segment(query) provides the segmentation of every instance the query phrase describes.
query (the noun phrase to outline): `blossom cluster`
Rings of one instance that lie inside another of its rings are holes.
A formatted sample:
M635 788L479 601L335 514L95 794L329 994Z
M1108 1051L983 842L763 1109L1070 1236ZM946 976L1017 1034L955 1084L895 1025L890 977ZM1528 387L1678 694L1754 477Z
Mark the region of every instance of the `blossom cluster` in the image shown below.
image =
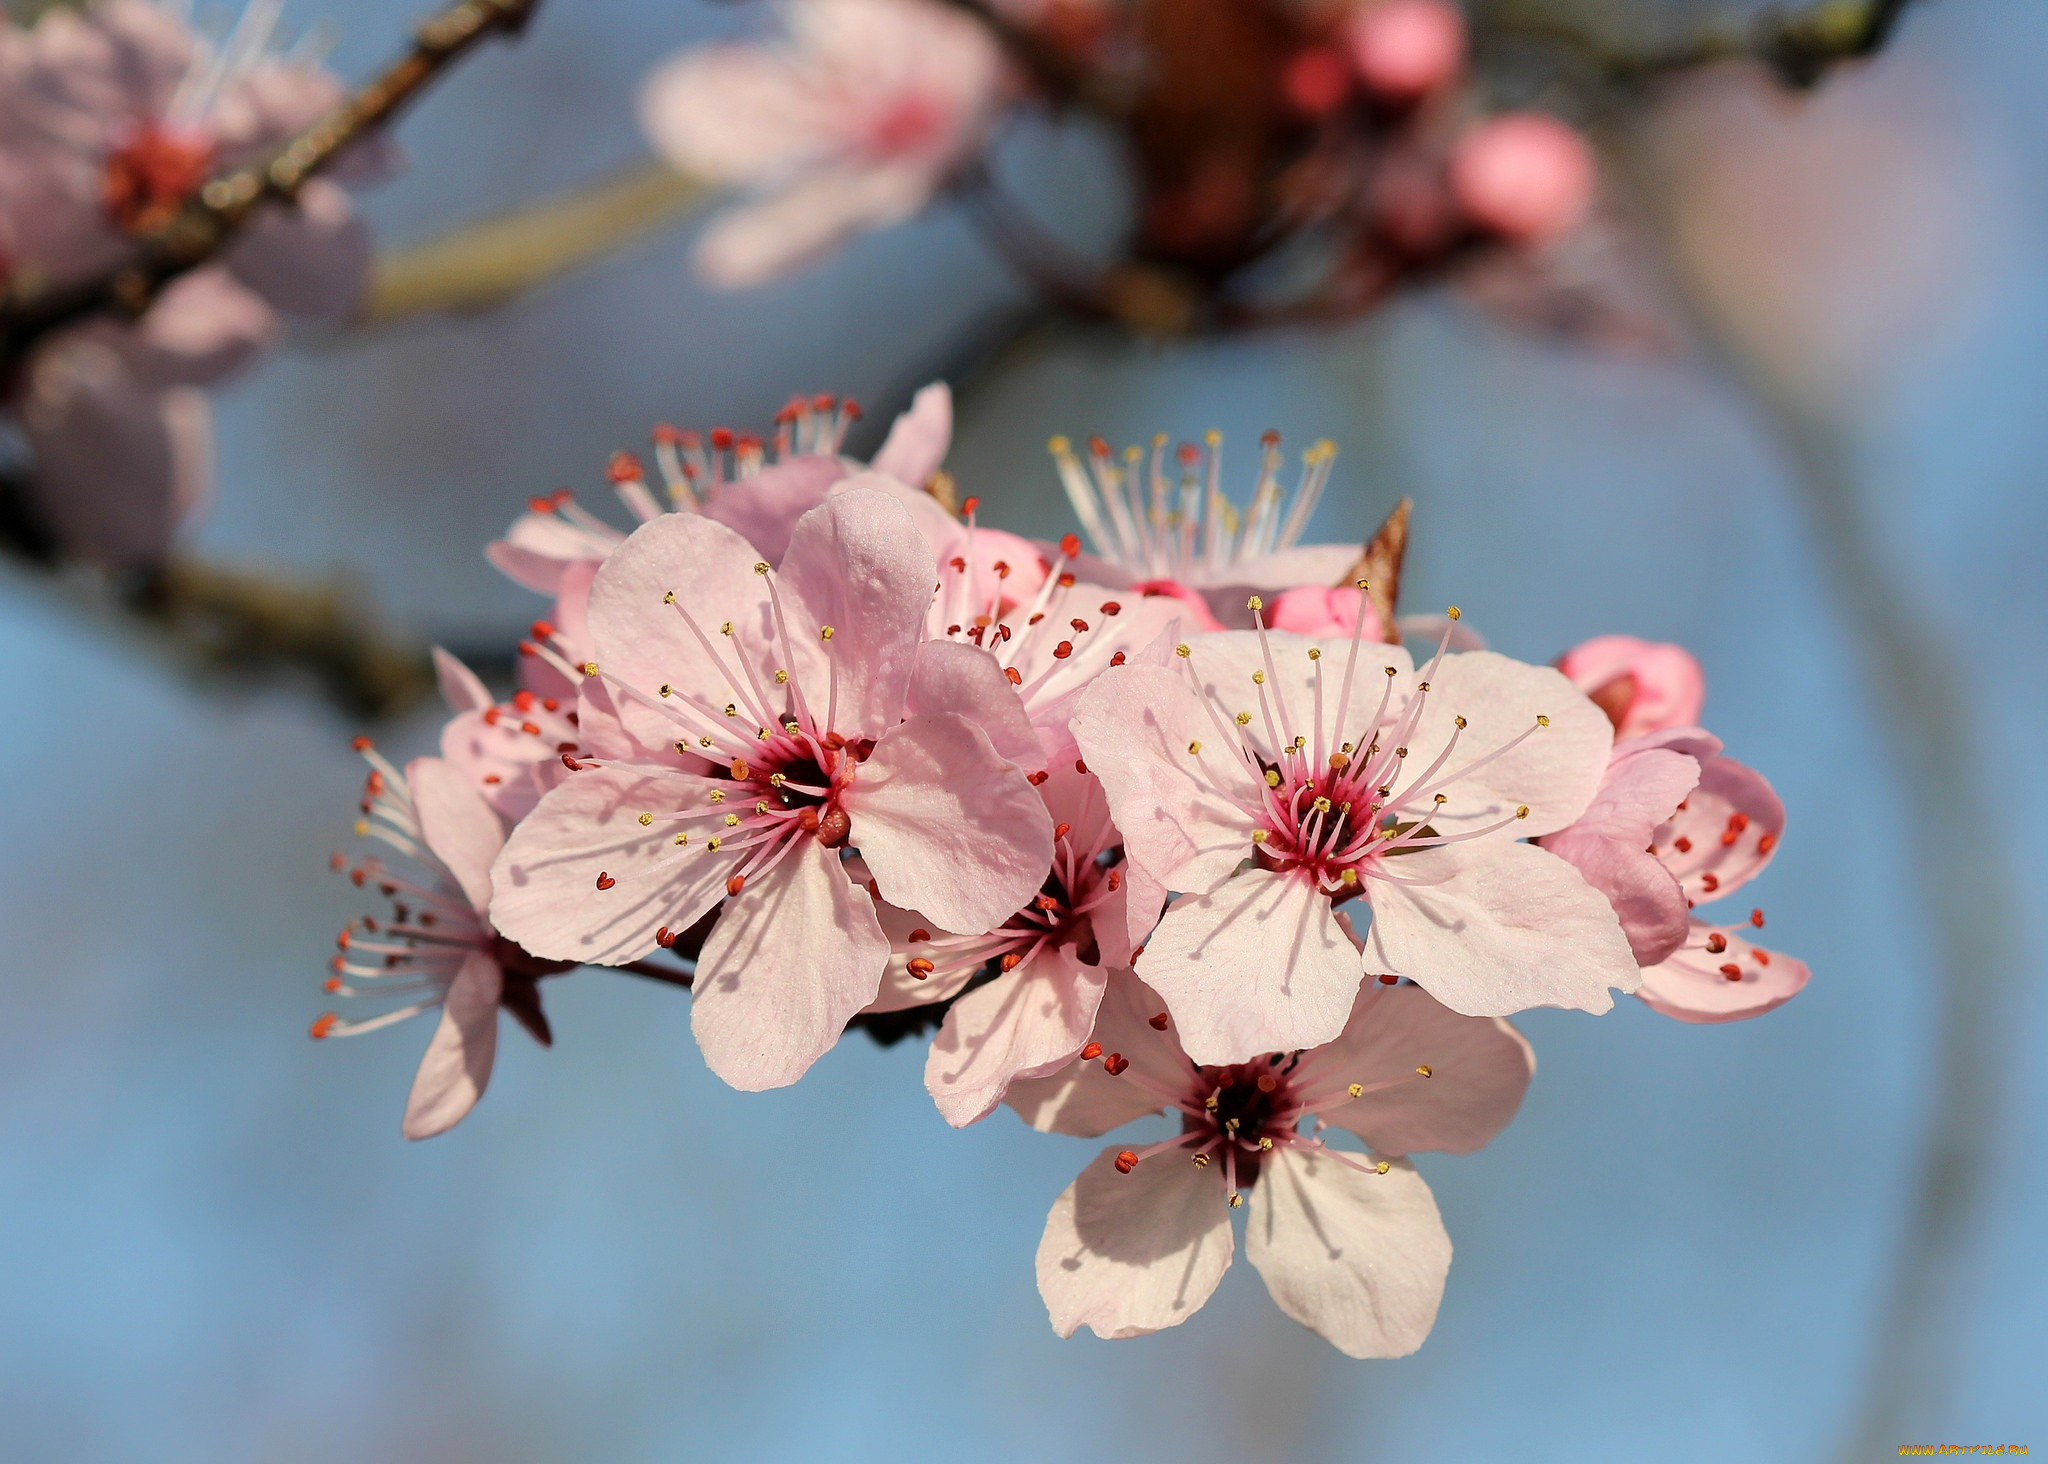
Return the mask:
M25 296L65 288L121 268L213 178L267 158L342 100L342 87L305 45L286 50L277 44L278 4L254 0L225 35L202 35L171 0L95 0L86 7L52 6L27 28L0 16L0 285ZM17 424L34 456L30 508L41 529L65 554L123 569L155 565L211 489L211 415L203 390L237 373L277 341L286 318L337 320L353 312L367 281L371 245L343 187L320 177L304 184L295 208L266 208L218 259L177 279L133 323L99 317L42 341L0 391L0 409ZM356 174L375 169L375 158L354 158Z
M1052 447L1086 537L1039 544L985 525L945 472L951 398L925 388L867 464L840 450L856 408L828 397L792 402L772 437L657 429L654 474L620 453L608 476L639 525L626 533L564 493L537 499L488 552L494 565L552 603L520 648L519 687L504 701L445 653L441 679L452 709L437 752L398 768L373 749L360 826L406 858L334 862L395 907L344 930L328 989L386 1003L377 1015L319 1018L319 1037L440 1013L403 1118L409 1137L441 1133L469 1112L488 1083L502 1010L546 1043L541 984L584 965L628 968L692 986L692 1033L711 1071L739 1090L792 1085L850 1029L898 1012L935 1022L923 1076L940 1114L963 1127L1007 1104L1035 1129L1093 1137L1163 1112L1179 1124L1166 1138L1110 1143L1051 1208L1036 1264L1055 1330L1130 1336L1180 1323L1209 1296L1234 1254L1233 1212L1249 1201L1246 1251L1280 1307L1355 1357L1411 1353L1434 1324L1451 1246L1413 1153L1476 1151L1514 1116L1534 1068L1530 1047L1504 1018L1535 1006L1607 1011L1617 990L1687 1022L1757 1016L1798 992L1807 968L1750 941L1762 915L1713 924L1693 912L1759 873L1781 838L1784 811L1767 783L1702 730L1699 666L1679 648L1604 636L1543 667L1485 650L1455 608L1431 622L1401 622L1358 570L1360 547L1302 542L1335 449L1311 446L1295 478L1270 435L1248 497L1224 492L1220 438L1178 450Z

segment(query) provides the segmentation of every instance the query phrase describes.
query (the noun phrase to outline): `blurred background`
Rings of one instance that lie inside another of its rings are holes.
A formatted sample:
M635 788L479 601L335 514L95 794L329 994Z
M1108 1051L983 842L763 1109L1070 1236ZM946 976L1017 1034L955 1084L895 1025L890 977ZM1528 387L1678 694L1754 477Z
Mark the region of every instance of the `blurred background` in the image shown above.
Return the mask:
M449 1136L407 1146L397 1123L425 1024L347 1044L308 1044L331 936L358 903L325 866L353 817L356 725L294 689L193 681L23 570L0 570L0 810L0 1458L30 1460L1276 1459L1877 1459L1899 1442L2048 1443L2048 1277L2039 1244L2048 1203L2048 1019L2038 998L2048 790L2036 744L2048 710L2048 172L2048 12L2027 0L1943 0L1911 10L1892 48L1808 98L1760 105L1705 80L1637 115L1626 156L1716 353L1610 353L1512 330L1456 298L1420 293L1352 327L1164 344L1032 317L1025 289L945 206L770 289L719 295L692 281L687 225L666 230L490 313L317 333L221 397L219 496L198 547L238 563L352 573L391 623L457 645L502 641L539 611L480 555L529 495L573 484L594 500L609 451L641 448L654 421L759 428L793 391L851 393L869 410L862 453L919 384L945 375L961 389L952 472L1004 527L1050 536L1071 526L1043 447L1052 432L1135 441L1220 427L1248 478L1260 430L1343 448L1312 538L1362 538L1402 494L1417 500L1406 609L1457 602L1502 651L1536 661L1603 631L1684 642L1708 670L1707 724L1776 783L1792 814L1782 854L1753 892L1775 945L1813 964L1811 988L1765 1021L1681 1026L1628 1001L1610 1015L1526 1014L1541 1066L1522 1118L1476 1157L1423 1159L1458 1251L1436 1333L1413 1359L1355 1364L1281 1316L1242 1263L1195 1323L1138 1342L1052 1336L1031 1260L1047 1207L1093 1150L997 1117L951 1134L922 1090L922 1046L846 1041L793 1090L742 1096L704 1070L679 993L598 971L550 984L554 1050L508 1035L487 1102ZM659 0L557 0L520 45L483 52L402 125L406 171L363 203L385 244L401 244L641 159L631 96L652 57L748 23L740 7ZM1961 1245L1921 1437L1857 1442L1929 1164L1956 1149L1982 1159L1988 1188ZM1915 848L1937 837L1986 851L1985 897L2016 936L1989 935L1975 1065L1999 1079L1942 1134L1943 929ZM336 69L360 77L385 58L414 8L401 0L291 0L290 18L339 24ZM1874 602L1933 640L1954 684L1892 675L1868 638ZM1116 224L1083 159L1062 214L1080 234ZM430 710L378 733L394 756L429 750L439 721ZM1899 725L1964 731L1903 773ZM1088 142L1052 138L1018 163L1028 174ZM1984 808L1954 803L1958 763L1987 794Z

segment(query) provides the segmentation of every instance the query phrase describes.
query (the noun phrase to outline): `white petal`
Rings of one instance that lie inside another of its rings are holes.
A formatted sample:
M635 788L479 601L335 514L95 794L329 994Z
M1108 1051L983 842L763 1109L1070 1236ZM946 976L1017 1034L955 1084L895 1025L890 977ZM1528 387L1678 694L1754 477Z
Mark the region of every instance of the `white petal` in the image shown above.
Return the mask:
M416 1140L432 1137L450 1128L469 1113L486 1088L494 1064L502 973L497 963L481 951L468 952L448 992L434 1035L418 1069L402 1124L404 1137Z

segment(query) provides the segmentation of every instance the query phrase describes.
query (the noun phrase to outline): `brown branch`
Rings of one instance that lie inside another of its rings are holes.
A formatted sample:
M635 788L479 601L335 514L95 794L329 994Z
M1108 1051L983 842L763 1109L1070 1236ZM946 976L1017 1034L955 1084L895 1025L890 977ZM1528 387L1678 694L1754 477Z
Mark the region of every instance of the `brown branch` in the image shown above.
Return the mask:
M410 52L262 163L210 181L167 224L140 240L138 258L100 277L57 289L15 280L0 295L0 380L46 335L100 313L140 316L168 283L213 258L244 229L260 204L294 202L305 182L331 165L350 145L385 125L451 65L493 33L516 33L525 27L540 0L459 0L418 25Z

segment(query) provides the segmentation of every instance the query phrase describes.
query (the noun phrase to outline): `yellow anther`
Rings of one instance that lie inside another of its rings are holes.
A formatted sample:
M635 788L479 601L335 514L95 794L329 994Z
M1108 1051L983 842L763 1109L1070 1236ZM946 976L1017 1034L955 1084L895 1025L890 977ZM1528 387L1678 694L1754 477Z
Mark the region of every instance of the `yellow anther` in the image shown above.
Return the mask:
M1204 435L1204 441L1212 449L1221 445L1223 438L1220 430L1212 428L1206 431Z
M689 834L686 832L679 832L674 837L672 843L677 846L682 846L687 844L689 840Z
M1530 810L1528 805L1522 805L1517 807L1516 816L1517 819L1526 819L1529 815Z
M732 703L727 703L723 710L723 714L729 718L736 717L737 713L736 705Z
M722 803L725 798L725 793L721 790L712 790L709 795L709 801L714 804Z
M723 821L726 827L734 827L738 825L740 821L739 815L735 813L729 812L724 815Z
M1255 670L1252 674L1252 681L1257 685L1263 685L1265 680L1263 670Z
M1405 759L1409 754L1409 749L1404 746L1398 746L1395 750L1397 758Z
M709 748L713 746L713 742L711 738L707 736L700 736L699 741L700 747Z
M773 734L766 727L757 729L757 740L764 741L769 739Z
M1242 726L1250 725L1251 717L1250 711L1240 711L1235 718L1237 725Z
M1447 616L1450 620L1455 621L1461 619L1461 613L1460 608L1454 605L1447 608Z
M1191 647L1185 643L1180 643L1175 648L1177 656L1183 659L1191 658Z
M1240 1127L1241 1121L1237 1116L1225 1121L1224 1126L1225 1130L1233 1133Z
M1298 753L1303 750L1305 743L1305 737L1298 735L1291 745L1291 750Z
M652 812L643 812L638 815L638 821L643 827L651 825L653 818Z
M1218 1095L1212 1094L1205 1101L1205 1108L1209 1111L1214 1112L1218 1107L1219 1103L1219 1099Z
M714 836L707 841L707 849L714 852L721 848L723 840L720 837Z
M1448 801L1447 796L1440 793L1434 796L1434 802L1436 806L1440 807Z
M1348 1086L1348 1092L1350 1097L1355 1099L1363 1096L1364 1088L1362 1084L1354 1082Z
M1228 1203L1229 1207L1234 1209L1240 1207L1243 1203L1241 1193L1233 1192L1228 1195Z
M1466 720L1462 715L1454 716L1454 726L1460 730L1465 730L1468 724Z
M586 661L581 668L586 677L595 677L599 675L599 665L594 661Z
M1397 669L1392 666L1386 666L1383 668L1386 675L1391 678L1397 675Z
M1279 772L1275 769L1268 769L1265 773L1265 781L1269 787L1279 787L1281 780Z
M672 590L665 593L664 598L664 604L674 604L676 599L675 593Z
M1376 1166L1376 1172L1381 1175L1389 1173L1391 1169L1390 1161L1382 1160Z
M1331 813L1332 807L1331 802L1327 796L1319 796L1313 800L1312 806L1315 811L1325 814Z
M774 679L777 685L787 684L789 678L789 672L785 669L777 669L774 674Z
M755 811L757 815L765 815L769 810L769 804L764 800L759 800L755 806Z
M370 831L370 824L364 820L357 820L353 826L353 831L356 836L367 836Z
M728 620L721 623L720 629L720 633L727 636L733 635L733 623Z
M1349 754L1354 751L1355 744L1347 741L1342 744L1342 753Z
M787 780L785 773L777 772L770 775L769 782L771 786L778 789L784 786Z
M1355 868L1346 868L1340 877L1340 884L1351 885L1358 883L1359 877Z
M1550 720L1547 715L1539 714L1536 719L1539 726L1546 727L1550 724Z
M663 683L658 687L658 692L661 697L666 698L673 695L673 688L671 684Z
M1427 1064L1423 1064L1416 1067L1416 1072L1425 1079L1433 1077L1433 1068Z
M835 627L829 625L821 626L820 633L821 639L825 641L831 641L836 633Z
M1271 1150L1274 1145L1270 1137L1261 1137L1258 1147L1262 1152Z
M1251 835L1252 841L1256 844L1261 844L1267 842L1270 833L1264 829L1255 829Z
M688 750L688 744L682 740L677 740L673 745L675 750L679 753L686 753Z
M1426 693L1431 690L1431 684L1425 681L1418 684L1418 692Z
M1056 454L1065 454L1069 452L1071 445L1069 439L1062 435L1055 435L1048 440L1048 450Z
M1255 594L1248 598L1247 603L1247 608L1255 612L1259 611L1263 609L1263 601L1261 597Z
M1203 746L1199 740L1191 740L1188 746L1188 752L1192 755L1199 755Z
M1209 1164L1209 1155L1202 1153L1198 1153L1192 1156L1192 1162L1194 1166L1199 1169L1205 1169Z
M1322 653L1319 648L1311 647L1306 654L1311 661L1319 661Z
M757 575L766 575L769 571L770 566L765 561L757 561L752 568Z

